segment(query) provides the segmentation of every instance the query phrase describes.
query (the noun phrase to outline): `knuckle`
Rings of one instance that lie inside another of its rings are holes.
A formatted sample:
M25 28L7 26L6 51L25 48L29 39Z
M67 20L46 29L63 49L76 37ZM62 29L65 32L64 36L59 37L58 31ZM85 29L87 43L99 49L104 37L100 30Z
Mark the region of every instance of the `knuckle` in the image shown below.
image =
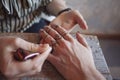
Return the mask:
M65 44L66 41L62 38L61 39L56 41L60 44Z

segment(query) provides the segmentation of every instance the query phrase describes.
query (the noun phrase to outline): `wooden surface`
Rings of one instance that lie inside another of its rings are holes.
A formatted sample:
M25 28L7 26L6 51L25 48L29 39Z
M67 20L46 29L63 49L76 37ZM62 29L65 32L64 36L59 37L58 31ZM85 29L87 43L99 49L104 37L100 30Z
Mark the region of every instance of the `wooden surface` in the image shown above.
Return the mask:
M96 36L86 35L83 36L86 38L86 39L92 50L95 64L97 69L105 76L107 80L112 80L112 78L110 74L110 72L106 63L104 56L100 47L99 42ZM35 75L27 77L23 77L19 80L64 80L64 79L56 70L50 63L46 61L41 72ZM19 37L31 42L35 43L39 43L39 36L38 34L28 33L21 33L23 34L18 33L14 34L16 33L2 33L4 34L0 34L0 36L12 36ZM4 80L3 75L2 77L1 75L0 80ZM73 35L72 33L73 37L75 37L74 33Z

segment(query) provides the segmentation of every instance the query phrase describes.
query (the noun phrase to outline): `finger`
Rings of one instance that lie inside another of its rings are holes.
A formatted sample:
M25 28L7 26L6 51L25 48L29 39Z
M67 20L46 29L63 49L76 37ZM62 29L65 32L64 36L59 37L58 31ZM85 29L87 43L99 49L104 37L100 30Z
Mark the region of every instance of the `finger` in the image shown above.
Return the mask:
M55 39L50 36L46 31L42 30L41 31L40 33L42 40L43 38L43 42L46 43L47 43L51 46L55 45L56 43Z
M33 52L40 52L41 53L47 50L49 46L48 44L35 44L24 40L20 38L17 38L15 41L15 45L19 48L21 48L25 50L27 50Z
M43 64L47 58L50 53L52 49L50 46L48 50L41 54L39 54L41 55L33 59L33 63L35 64L35 69L39 72L40 72Z
M50 26L55 30L65 39L69 41L73 41L73 39L71 35L69 34L68 33L65 29L57 25L53 24Z
M60 34L48 26L44 28L46 32L50 35L52 36L50 37L52 37L56 40L61 39L62 38Z
M77 22L81 27L83 29L88 29L87 23L86 22L83 17L79 12L80 11L75 10L76 15L75 18Z
M80 43L84 46L88 48L88 46L87 42L83 36L78 32L76 33L76 37L79 42Z
M44 28L47 33L59 43L57 44L62 44L64 41L63 37L56 31L52 28L49 26L48 26Z

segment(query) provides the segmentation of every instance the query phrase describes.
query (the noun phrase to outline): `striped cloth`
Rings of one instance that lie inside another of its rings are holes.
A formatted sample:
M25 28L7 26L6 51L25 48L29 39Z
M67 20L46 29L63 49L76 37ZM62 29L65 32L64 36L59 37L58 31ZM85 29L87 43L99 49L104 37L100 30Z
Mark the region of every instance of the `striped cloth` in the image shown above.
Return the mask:
M0 0L0 32L22 32L26 30L27 28L31 27L31 25L37 22L41 19L41 12L45 11L45 6L46 6L53 0Z

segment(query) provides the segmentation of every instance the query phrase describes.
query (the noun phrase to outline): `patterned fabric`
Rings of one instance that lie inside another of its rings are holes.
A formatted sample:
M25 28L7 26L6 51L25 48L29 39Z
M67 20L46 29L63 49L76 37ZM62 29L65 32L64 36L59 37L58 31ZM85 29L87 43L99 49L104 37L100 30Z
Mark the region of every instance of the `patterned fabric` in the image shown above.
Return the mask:
M37 22L41 19L41 12L43 12L45 11L44 7L45 9L45 5L46 6L53 0L0 0L0 32L22 32L26 30L28 28L33 24ZM46 13L48 11L45 12Z

